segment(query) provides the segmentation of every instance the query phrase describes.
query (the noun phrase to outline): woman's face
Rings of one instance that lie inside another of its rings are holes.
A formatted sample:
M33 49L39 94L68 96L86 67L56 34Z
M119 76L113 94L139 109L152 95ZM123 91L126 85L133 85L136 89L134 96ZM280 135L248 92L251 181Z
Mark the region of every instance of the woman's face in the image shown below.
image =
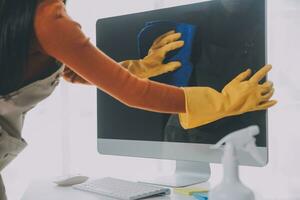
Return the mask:
M231 13L240 13L245 11L246 10L250 7L254 0L220 0L222 5L223 5L226 10Z

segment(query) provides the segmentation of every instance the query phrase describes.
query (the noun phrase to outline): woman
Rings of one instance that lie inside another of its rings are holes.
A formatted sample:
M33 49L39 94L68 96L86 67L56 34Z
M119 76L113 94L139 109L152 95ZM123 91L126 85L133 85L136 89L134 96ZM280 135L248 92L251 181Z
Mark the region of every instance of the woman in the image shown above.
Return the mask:
M276 101L270 100L274 92L272 82L259 83L267 74L271 70L271 66L266 66L249 79L252 71L248 70L235 77L220 93L212 88L201 87L179 88L158 83L146 79L161 74L177 69L181 63L175 62L163 64L166 53L184 46L183 41L178 41L181 36L173 31L165 34L156 40L145 58L140 60L129 60L118 64L90 43L88 38L80 31L80 26L66 14L64 0L0 0L0 104L0 171L11 162L20 151L25 148L26 142L22 139L21 134L25 114L37 104L51 94L58 82L61 75L68 81L93 85L104 91L125 104L132 107L157 112L179 114L181 124L186 129L197 127L217 120L226 117L258 110L264 110L274 105ZM0 200L6 199L4 187L0 182Z

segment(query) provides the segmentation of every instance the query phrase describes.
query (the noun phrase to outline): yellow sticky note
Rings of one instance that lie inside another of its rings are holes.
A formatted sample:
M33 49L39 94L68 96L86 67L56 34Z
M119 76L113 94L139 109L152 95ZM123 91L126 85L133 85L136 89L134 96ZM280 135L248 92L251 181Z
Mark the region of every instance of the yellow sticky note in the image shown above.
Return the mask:
M205 193L210 192L206 189L200 188L177 188L173 190L175 191L173 192L184 195L189 195L189 196L194 194L195 193Z

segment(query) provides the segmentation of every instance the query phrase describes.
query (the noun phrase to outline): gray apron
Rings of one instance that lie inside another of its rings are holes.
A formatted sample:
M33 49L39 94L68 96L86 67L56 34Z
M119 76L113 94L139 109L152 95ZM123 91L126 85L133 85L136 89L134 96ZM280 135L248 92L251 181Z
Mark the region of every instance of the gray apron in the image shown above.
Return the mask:
M44 79L34 82L20 89L9 94L4 96L0 96L0 172L13 160L16 158L16 157L27 145L26 141L22 138L21 133L25 116L27 112L36 106L40 102L49 96L53 92L55 88L58 84L60 79L59 79L63 71L64 67L62 65L58 70L48 77ZM1 174L0 176L0 200L6 200L5 188L2 181Z

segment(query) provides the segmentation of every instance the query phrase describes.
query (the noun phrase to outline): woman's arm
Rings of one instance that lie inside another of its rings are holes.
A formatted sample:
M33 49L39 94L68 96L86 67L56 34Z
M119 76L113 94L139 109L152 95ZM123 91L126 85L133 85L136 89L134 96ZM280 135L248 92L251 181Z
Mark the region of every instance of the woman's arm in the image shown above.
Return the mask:
M64 72L63 70L63 74L62 76L64 80L70 83L75 84L92 85L91 83L90 83L79 75L73 71L68 67L65 67ZM128 62L125 61L123 62L118 63L123 67L128 70Z
M183 89L147 80L140 79L132 75L120 65L112 59L96 48L82 32L79 25L70 18L66 13L64 5L61 0L50 0L42 3L37 8L35 20L35 30L37 38L43 50L53 57L70 67L70 69L92 84L129 106L146 110L167 113L185 113L185 97Z
M92 85L92 84L83 78L68 67L65 67L64 71L63 72L62 76L64 80L70 83L76 84L91 85ZM124 62L120 62L119 64L123 67L128 70L128 65L126 61Z
M73 71L68 67L65 67L64 72L63 70L63 75L62 75L65 81L66 81L73 84L78 84L89 85L93 85L79 75ZM128 70L128 64L126 63L129 63L125 61L123 62L118 63L123 67Z

